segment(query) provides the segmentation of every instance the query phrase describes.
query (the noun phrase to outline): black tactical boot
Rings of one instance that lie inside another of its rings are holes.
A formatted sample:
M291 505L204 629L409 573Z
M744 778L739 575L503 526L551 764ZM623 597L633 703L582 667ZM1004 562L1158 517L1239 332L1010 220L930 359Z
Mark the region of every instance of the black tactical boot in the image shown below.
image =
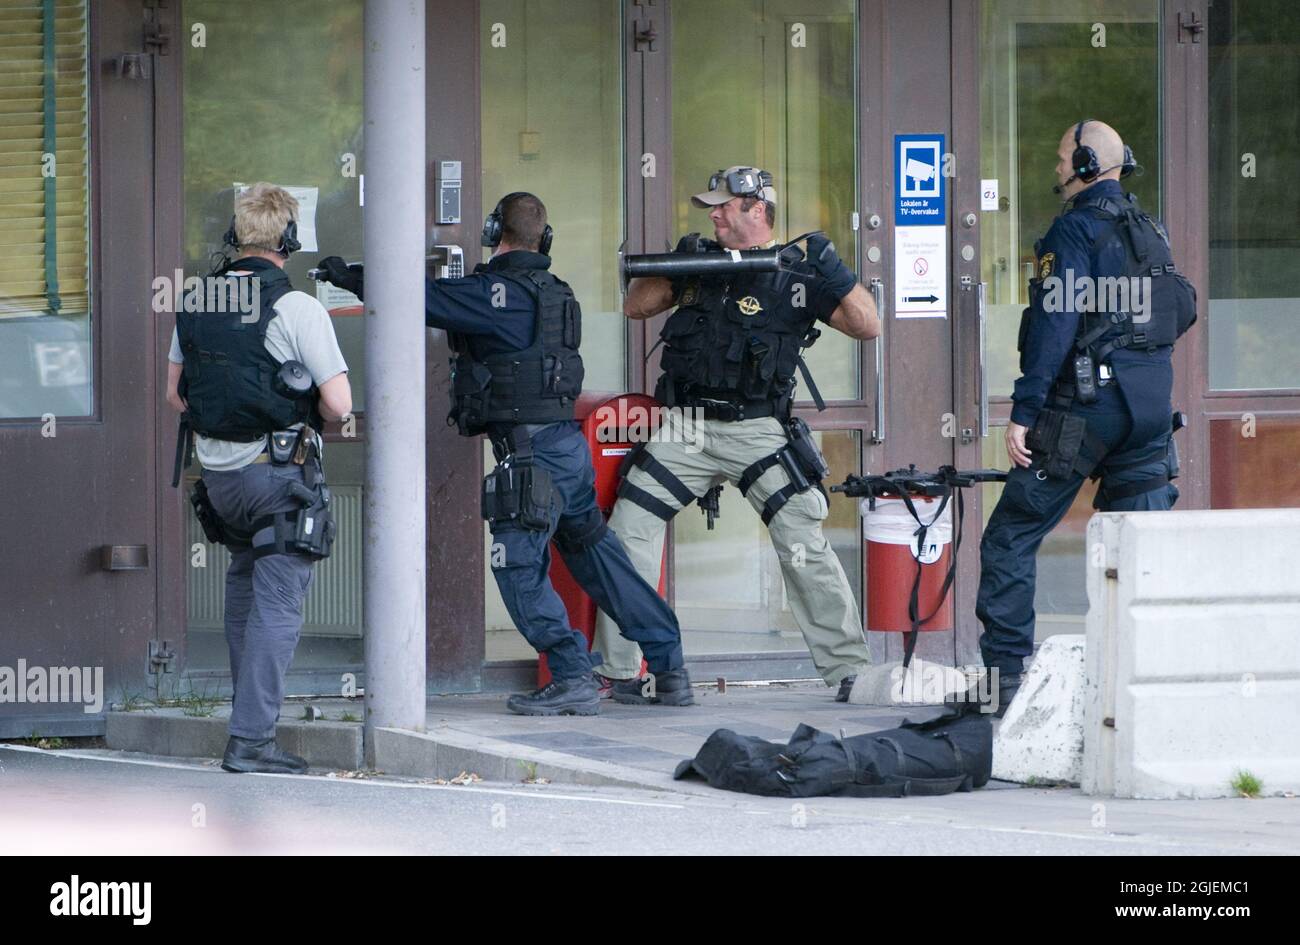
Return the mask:
M674 706L694 705L689 676L684 667L656 674L650 673L643 677L615 681L613 687L613 700L621 704L636 705L660 704Z
M1000 719L1004 717L1011 702L1017 693L1021 685L1022 677L1021 673L999 673L998 680L998 705L993 717Z
M282 750L276 743L274 737L265 739L252 739L230 736L221 767L230 773L304 773L309 764L302 758Z
M945 701L945 706L959 710L989 714L998 719L1002 719L1021 685L1022 677L1020 673L997 672L996 681L996 701L994 701L994 686L985 675L994 671L986 669L970 686L966 693L949 696Z
M599 710L599 690L592 673L588 672L581 676L565 680L554 680L545 686L529 694L514 694L507 701L508 710L517 714L533 716L577 715L597 715Z
M856 673L845 677L840 681L839 688L834 701L842 703L847 703L852 689L856 681Z

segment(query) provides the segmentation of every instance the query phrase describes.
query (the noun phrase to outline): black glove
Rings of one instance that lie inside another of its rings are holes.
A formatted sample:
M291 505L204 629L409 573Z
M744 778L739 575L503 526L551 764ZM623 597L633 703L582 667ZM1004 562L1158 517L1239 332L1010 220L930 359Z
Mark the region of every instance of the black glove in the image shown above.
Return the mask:
M704 238L698 233L690 233L680 238L673 252L680 254L717 251L721 249L720 243Z
M339 256L330 256L319 261L317 267L324 271L324 281L351 292L364 302L363 289L363 264L359 263L348 264Z
M828 289L839 299L843 299L857 284L857 277L844 263L838 255L833 242L823 234L819 233L809 237L807 242L808 250L807 260L814 270L827 284Z

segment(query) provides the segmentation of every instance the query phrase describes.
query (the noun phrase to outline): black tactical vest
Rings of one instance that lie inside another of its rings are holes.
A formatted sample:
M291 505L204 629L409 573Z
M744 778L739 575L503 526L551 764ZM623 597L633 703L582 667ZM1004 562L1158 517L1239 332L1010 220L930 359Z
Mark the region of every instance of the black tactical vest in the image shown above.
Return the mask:
M229 281L223 310L208 311L213 300L207 296L206 285L184 296L176 314L176 331L184 360L179 392L189 405L186 414L190 428L203 436L235 442L251 442L304 421L319 429L318 393L314 386L307 396L292 399L277 392L274 382L280 364L265 347L266 330L277 315L274 302L293 289L285 273L272 263L255 258L236 261L231 268L248 269L251 274L221 276ZM250 313L240 312L239 298L248 298L247 289L240 281L258 278L260 310L256 320L245 320Z
M791 402L802 351L821 334L814 326L816 318L809 308L795 308L793 293L800 274L783 270L773 273L741 273L729 279L719 277L691 279L684 284L676 311L669 317L661 333L663 374L655 395L669 406L689 405L699 399L768 403L774 413L784 414Z
M1126 270L1117 277L1128 280L1149 278L1148 321L1134 322L1132 312L1081 312L1076 336L1076 349L1089 351L1098 365L1118 348L1154 348L1173 345L1197 320L1195 287L1175 268L1166 232L1160 224L1138 206L1131 193L1124 201L1101 197L1074 205L1073 210L1088 213L1107 224L1095 240L1089 253L1095 272L1099 248L1108 240L1118 239L1126 252ZM1031 305L1023 311L1017 349L1023 352L1029 321L1036 306ZM1041 280L1034 279L1030 287L1031 296L1036 298L1045 290ZM1062 368L1062 377L1068 381L1072 362L1068 359Z
M473 436L488 430L488 424L547 423L574 419L576 398L581 394L584 369L579 350L581 339L581 309L570 287L551 273L541 269L503 268L490 271L522 286L534 300L536 311L532 344L528 348L504 352L487 351L482 336L449 331L452 379L451 390L452 406L448 418L463 436Z
M1103 341L1097 360L1102 360L1112 349L1126 347L1149 348L1171 345L1188 330L1197 318L1195 289L1174 265L1167 235L1163 227L1137 205L1136 199L1130 194L1127 200L1117 201L1102 196L1077 207L1110 224L1127 251L1127 278L1150 279L1149 320L1139 323L1130 317L1121 319L1114 329L1103 330L1098 337ZM1089 334L1089 318L1080 319L1079 337Z

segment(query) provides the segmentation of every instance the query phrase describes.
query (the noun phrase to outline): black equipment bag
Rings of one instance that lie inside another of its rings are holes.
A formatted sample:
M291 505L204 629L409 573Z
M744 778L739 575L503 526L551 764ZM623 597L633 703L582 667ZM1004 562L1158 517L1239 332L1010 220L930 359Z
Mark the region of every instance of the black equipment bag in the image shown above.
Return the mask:
M840 739L801 723L785 746L722 728L711 735L693 759L679 764L674 779L701 778L714 788L767 796L794 797L836 796L859 797L894 797L949 794L984 787L992 773L992 726L989 716L967 707L947 710L932 720L916 723L906 721L898 728Z

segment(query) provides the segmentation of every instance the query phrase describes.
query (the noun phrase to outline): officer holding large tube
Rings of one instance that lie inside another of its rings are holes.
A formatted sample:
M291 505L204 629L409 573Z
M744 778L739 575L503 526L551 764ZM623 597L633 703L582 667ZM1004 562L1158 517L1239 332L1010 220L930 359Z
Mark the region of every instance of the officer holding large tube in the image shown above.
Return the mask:
M715 242L691 233L678 243L676 257L644 257L625 261L625 274L631 274L623 312L639 321L677 307L662 329L662 373L655 396L670 408L667 421L633 457L610 521L641 575L652 585L658 582L666 523L685 505L726 481L738 487L766 524L779 557L791 605L819 672L844 702L858 671L869 662L858 606L846 576L821 527L829 508L820 481L828 471L805 423L792 415L798 372L819 408L824 406L801 354L819 335L818 322L857 339L875 338L881 330L873 299L822 233L809 236L807 258L794 245L778 246L773 235L777 194L768 171L735 165L712 175L707 190L692 197L693 206L708 211ZM604 653L605 663L596 671L610 681L614 700L631 704L645 698L637 677L641 654L606 619L598 618L594 650ZM684 254L697 254L698 265L680 265ZM684 416L703 418L685 431Z

